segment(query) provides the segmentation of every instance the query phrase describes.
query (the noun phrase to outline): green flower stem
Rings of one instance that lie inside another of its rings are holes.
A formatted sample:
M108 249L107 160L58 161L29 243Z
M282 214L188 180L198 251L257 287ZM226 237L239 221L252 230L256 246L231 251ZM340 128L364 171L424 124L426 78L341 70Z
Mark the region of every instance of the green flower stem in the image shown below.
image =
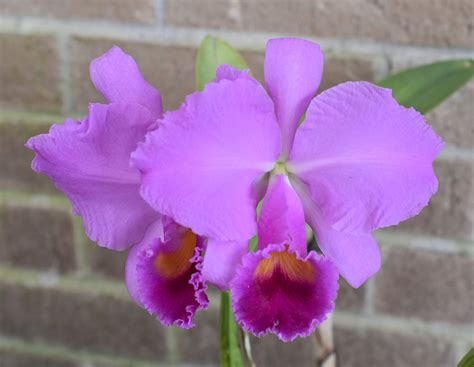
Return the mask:
M236 322L231 306L230 294L227 292L221 292L221 301L220 334L220 365L223 367L244 367L243 352L244 348L241 341L239 328Z

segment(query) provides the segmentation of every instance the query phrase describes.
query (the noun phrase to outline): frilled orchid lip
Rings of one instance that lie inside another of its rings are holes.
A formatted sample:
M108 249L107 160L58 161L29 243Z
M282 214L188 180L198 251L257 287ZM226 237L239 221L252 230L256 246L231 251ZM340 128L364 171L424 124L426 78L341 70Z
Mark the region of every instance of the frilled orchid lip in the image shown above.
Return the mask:
M202 263L203 240L190 230L171 222L166 224L163 229L164 239L159 239L159 229L151 227L142 242L131 250L128 257L126 267L126 279L127 287L132 298L137 303L158 319L163 324L168 326L174 323L183 328L189 328L193 326L192 318L197 310L208 308L208 299L205 292L207 287L201 275Z
M270 332L275 334L283 341L290 341L299 336L303 337L309 335L327 316L333 309L338 287L338 275L337 271L330 261L324 258L319 258L315 252L311 252L307 256L303 257L289 249L288 245L270 245L263 250L244 256L242 264L231 284L233 300L233 308L237 319L244 328L256 336L262 336Z

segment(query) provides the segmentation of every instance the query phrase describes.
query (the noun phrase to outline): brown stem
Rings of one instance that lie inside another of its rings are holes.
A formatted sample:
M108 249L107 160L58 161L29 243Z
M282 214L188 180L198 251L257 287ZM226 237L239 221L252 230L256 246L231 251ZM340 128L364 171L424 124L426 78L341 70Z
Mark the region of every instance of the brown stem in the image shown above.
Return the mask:
M248 333L246 332L241 328L240 329L240 338L239 342L242 353L244 355L245 361L245 365L249 366L250 367L256 367L256 365L253 359L252 355L250 338Z
M318 327L318 329L314 332L312 336L314 343L317 355L316 360L316 367L336 367L336 355L334 346L332 316L331 314L326 321Z

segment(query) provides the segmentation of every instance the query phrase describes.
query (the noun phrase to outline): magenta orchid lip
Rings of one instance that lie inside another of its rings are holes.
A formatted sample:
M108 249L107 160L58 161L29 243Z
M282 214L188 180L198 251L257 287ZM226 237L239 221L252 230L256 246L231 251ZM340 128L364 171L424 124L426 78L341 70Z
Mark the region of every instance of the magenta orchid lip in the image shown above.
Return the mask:
M274 332L283 342L311 333L334 308L340 274L356 289L379 270L381 261L380 251L372 233L376 229L396 224L418 214L437 190L437 179L431 166L444 143L425 122L422 115L397 103L389 90L367 82L346 82L316 95L323 74L324 56L318 44L300 39L284 38L270 40L267 45L264 70L265 87L245 72L223 64L216 70L216 79L208 83L203 91L190 94L178 110L163 113L160 92L144 80L133 58L116 46L90 64L91 80L109 103L90 105L88 116L79 122L68 118L63 124L53 125L48 133L31 138L25 145L36 153L31 168L50 178L71 201L74 213L82 217L87 235L100 245L113 250L130 250L126 268L126 282L131 298L165 325L192 327L195 312L208 307L207 284L231 291L236 319L243 328L258 336ZM305 223L312 228L322 254L306 250ZM248 243L255 234L259 239L257 252L249 252ZM257 220L256 209L262 199L262 210Z

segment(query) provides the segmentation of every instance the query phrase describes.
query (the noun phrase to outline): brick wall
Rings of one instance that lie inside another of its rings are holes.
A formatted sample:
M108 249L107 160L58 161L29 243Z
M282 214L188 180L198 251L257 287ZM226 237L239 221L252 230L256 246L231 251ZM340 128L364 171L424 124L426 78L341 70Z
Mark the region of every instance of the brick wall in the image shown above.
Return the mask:
M81 367L196 365L217 365L217 306L197 318L198 328L188 332L162 327L130 302L123 285L123 254L109 252L93 245L85 238L80 220L71 216L69 205L49 181L29 170L32 154L22 147L28 137L46 131L51 123L61 121L65 115L82 115L89 101L101 101L88 79L88 62L116 43L135 56L147 79L161 90L167 108L175 108L194 87L194 50L207 32L222 37L243 52L257 77L261 78L264 44L271 36L300 35L320 42L327 55L323 85L324 89L346 80L375 80L401 68L447 58L472 57L474 8L471 0L313 0L0 0L0 366ZM343 283L335 316L335 335L341 366L452 366L473 343L474 311L474 216L473 165L474 133L473 108L474 86L472 82L428 116L428 121L448 143L436 164L440 182L439 192L422 215L396 228L377 233L383 252L383 270L357 292ZM314 353L311 337L288 345L268 337L253 342L255 357L260 366L311 366Z

